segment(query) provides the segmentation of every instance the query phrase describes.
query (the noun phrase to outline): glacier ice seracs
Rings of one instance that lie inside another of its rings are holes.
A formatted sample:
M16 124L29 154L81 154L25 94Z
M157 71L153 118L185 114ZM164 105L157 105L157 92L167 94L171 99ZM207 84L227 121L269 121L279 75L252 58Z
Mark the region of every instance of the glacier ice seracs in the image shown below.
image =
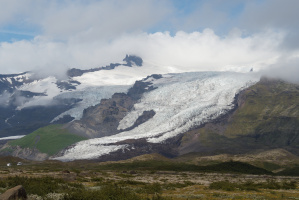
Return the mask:
M78 159L94 159L100 156L127 147L123 145L115 145L116 142L122 141L128 139L135 139L146 138L148 142L155 143L161 143L166 140L216 118L233 108L233 102L237 93L259 81L259 76L253 73L219 72L188 72L177 74L166 74L160 79L156 79L150 78L142 80L151 83L156 89L144 94L141 99L127 115L123 118L119 124L118 129L123 130L133 125L137 118L145 111L154 110L156 114L152 118L129 131L124 131L116 135L82 141L76 144L72 147L64 152L64 155L54 159L67 161Z

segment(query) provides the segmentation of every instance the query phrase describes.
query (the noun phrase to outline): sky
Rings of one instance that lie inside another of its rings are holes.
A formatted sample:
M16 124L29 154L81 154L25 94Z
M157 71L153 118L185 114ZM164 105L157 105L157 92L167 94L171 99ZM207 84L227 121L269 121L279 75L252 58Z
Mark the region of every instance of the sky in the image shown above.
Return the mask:
M282 77L292 81L299 82L299 66L299 23L298 0L155 0L21 0L0 0L0 74L15 73L33 70L39 70L51 73L64 73L66 69L75 67L84 69L102 66L121 61L128 54L133 54L141 57L146 61L160 65L175 66L183 71L248 71L252 68L257 71L263 71L274 76Z

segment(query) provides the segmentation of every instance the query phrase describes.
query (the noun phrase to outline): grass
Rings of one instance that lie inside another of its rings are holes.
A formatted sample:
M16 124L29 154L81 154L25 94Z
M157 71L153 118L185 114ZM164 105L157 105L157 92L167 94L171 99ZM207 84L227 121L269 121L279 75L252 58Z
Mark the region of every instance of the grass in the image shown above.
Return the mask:
M283 170L283 171L277 173L277 175L288 176L299 176L299 166L297 166L292 168L291 168Z
M21 184L23 185L30 199L47 199L74 200L78 199L83 200L87 199L96 200L108 199L115 200L119 199L152 200L164 200L203 199L294 199L299 198L299 192L297 188L296 177L277 177L269 175L254 175L217 173L216 171L206 172L174 171L155 170L155 174L150 170L135 170L134 175L126 176L119 175L125 173L118 169L111 169L103 170L100 163L89 163L85 162L83 169L80 162L68 163L51 162L47 163L32 162L22 166L17 166L9 168L0 165L0 194L8 189ZM235 167L245 166L242 164L233 162L222 165L215 165L212 167L217 169L219 166ZM79 170L71 170L76 166ZM2 173L6 168L8 173ZM156 162L154 165L159 166ZM34 194L36 198L32 198ZM125 165L127 167L132 165Z
M20 139L9 142L10 146L19 146L22 148L29 148L33 149L35 148L39 150L40 152L45 153L51 156L57 153L61 150L72 144L73 144L82 140L85 140L86 138L69 133L67 130L63 129L61 125L50 125L39 129L28 135Z
M273 131L278 129L283 132L286 130L296 130L299 124L299 119L297 111L298 107L297 107L299 100L298 92L299 92L298 88L294 85L279 81L266 83L261 82L253 86L246 90L244 95L246 99L244 104L234 114L224 134L229 137L236 137L242 135L246 135L255 134L258 132L261 134ZM289 119L284 120L286 116Z
M0 181L0 187L5 188L11 188L16 186L21 185L25 188L26 188L26 192L29 194L35 194L40 196L44 196L49 193L60 192L64 191L67 188L65 181L61 179L56 179L52 177L32 178L25 177L19 176L15 176L13 177L9 177Z
M128 200L141 200L142 198L135 194L132 190L118 186L117 184L108 184L110 185L106 185L102 186L99 190L76 189L64 195L63 200L115 200L119 199Z
M272 174L272 172L254 166L246 163L230 161L231 162L225 162L217 164L210 165L204 166L200 166L191 164L181 163L162 161L135 161L130 163L116 163L101 165L100 164L99 169L104 170L147 170L151 171L155 170L172 171L177 171L181 172L182 171L205 172L210 172L231 173L255 174Z
M264 189L285 190L296 189L296 183L295 181L283 182L277 182L273 180L268 180L267 182L259 183L255 183L251 181L248 181L244 183L234 183L227 181L222 181L214 182L209 185L209 189L222 190L228 191L243 190L247 191L250 190L255 191L259 191L260 189Z

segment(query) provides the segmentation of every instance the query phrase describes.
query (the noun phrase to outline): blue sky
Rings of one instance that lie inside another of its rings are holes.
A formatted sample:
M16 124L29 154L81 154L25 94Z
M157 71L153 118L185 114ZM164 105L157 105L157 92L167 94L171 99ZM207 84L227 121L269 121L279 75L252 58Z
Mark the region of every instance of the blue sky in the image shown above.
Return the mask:
M39 70L51 69L60 73L70 67L89 68L105 65L111 62L119 62L127 53L141 56L145 59L161 65L175 65L182 66L182 71L221 70L247 71L251 66L259 70L291 65L293 69L297 69L297 60L299 53L299 25L297 21L299 17L299 1L294 0L163 0L53 0L0 0L0 73L15 73L34 69Z

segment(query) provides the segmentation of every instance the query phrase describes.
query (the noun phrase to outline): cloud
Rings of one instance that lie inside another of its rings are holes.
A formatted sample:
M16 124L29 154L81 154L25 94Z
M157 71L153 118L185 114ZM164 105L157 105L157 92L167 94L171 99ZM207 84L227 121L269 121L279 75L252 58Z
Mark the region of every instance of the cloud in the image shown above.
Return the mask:
M0 3L0 26L6 25L11 23L15 23L17 21L22 17L19 17L24 15L28 11L27 8L27 3L28 3L32 0L25 1L11 0L1 0Z
M282 57L274 64L270 66L266 69L261 71L262 74L268 77L277 78L278 78L291 82L298 84L299 84L299 76L298 78L299 70L299 51L296 56L290 57Z
M266 0L264 1L250 1L246 4L243 12L240 18L240 22L245 23L244 28L248 29L253 28L251 29L259 30L263 28L272 28L274 27L288 29L296 28L297 29L299 28L299 24L297 23L297 19L299 15L298 11L299 1L295 0L287 0L283 1L279 0Z
M5 91L2 93L1 92L0 99L0 107L5 107L9 105L9 102L11 94L9 92Z
M4 29L8 26L16 27L26 33L36 33L34 39L0 43L0 73L14 73L32 70L39 70L46 74L50 73L63 74L69 67L88 68L103 66L113 62L119 62L127 54L135 54L140 56L145 60L161 65L171 66L183 71L222 70L247 71L252 67L256 70L264 69L290 63L284 62L297 55L297 50L299 46L299 25L296 21L299 15L296 9L299 5L298 0L288 0L284 1L276 0L233 0L224 2L220 0L198 1L190 0L182 7L182 1L136 0L119 1L115 0L55 0L51 1L43 0L28 0L24 1L10 0L0 0L0 28ZM11 29L10 31L20 31Z
M90 39L99 38L110 39L123 33L146 29L166 17L171 11L169 4L156 0L147 0L143 1L133 0L124 1L112 0L106 0L102 1L91 1L88 3L83 3L83 1L76 1L70 5L57 9L57 6L50 10L45 19L43 28L46 35L54 36L56 38L64 38L75 35L80 38Z
M231 19L230 14L233 9L241 3L237 0L229 1L224 2L220 0L211 0L209 1L192 1L192 7L189 12L184 15L179 17L175 17L174 24L177 30L188 30L186 31L202 30L208 28L215 30L216 32L220 32L222 33L227 31L232 28L231 23Z
M37 37L31 41L17 41L13 43L2 43L0 47L0 67L2 72L12 73L35 69L40 69L52 72L61 73L70 67L85 68L89 68L108 65L111 62L116 62L121 61L125 54L133 54L141 56L144 59L157 64L173 66L183 71L224 70L247 71L252 67L259 69L274 63L281 56L278 47L283 39L283 33L271 32L270 31L246 37L244 37L236 30L226 37L219 37L210 29L206 29L202 32L197 32L187 33L182 31L178 32L173 36L166 32L159 32L151 34L142 32L126 34L107 42L101 40L95 40L88 42L69 39L67 42L55 42L42 37ZM12 66L8 69L6 66Z
M299 1L295 0L287 0L283 1L279 0L266 0L264 1L249 1L245 4L244 9L240 16L236 25L237 26L249 32L255 32L267 29L279 30L283 30L287 33L283 44L281 45L286 49L299 49L299 22L298 24L299 13L297 8L299 7Z
M146 29L153 26L160 21L167 17L174 12L173 6L171 6L170 1L148 0L138 1L140 0L128 0L124 1L114 0L89 0L85 1L77 0L55 0L51 1L43 0L28 0L24 1L10 0L0 0L0 27L12 26L39 32L39 34L55 40L65 40L69 38L91 40L100 38L104 40L110 39L123 33Z

